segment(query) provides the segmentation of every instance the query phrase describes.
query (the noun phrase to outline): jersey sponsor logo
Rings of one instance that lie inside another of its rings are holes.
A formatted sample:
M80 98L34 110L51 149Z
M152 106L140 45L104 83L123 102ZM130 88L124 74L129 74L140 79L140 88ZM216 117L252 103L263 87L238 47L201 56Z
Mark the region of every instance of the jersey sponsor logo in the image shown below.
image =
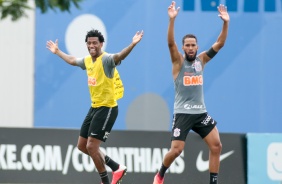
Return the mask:
M190 109L202 109L203 107L203 105L194 105L186 104L185 103L184 108L189 110Z
M88 77L88 86L96 86L97 83L96 78L90 77Z
M192 86L199 85L203 85L203 79L202 75L197 75L199 76L184 76L183 79L183 85L186 86Z

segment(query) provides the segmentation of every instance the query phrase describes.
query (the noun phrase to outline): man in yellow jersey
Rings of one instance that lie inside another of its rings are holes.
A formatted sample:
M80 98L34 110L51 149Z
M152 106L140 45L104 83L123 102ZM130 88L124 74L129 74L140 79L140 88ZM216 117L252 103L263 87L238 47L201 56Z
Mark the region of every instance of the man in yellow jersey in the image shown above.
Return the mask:
M137 32L134 36L130 45L122 50L121 52L113 54L109 54L103 51L102 48L104 41L104 36L97 30L93 29L88 31L85 39L86 45L90 55L83 58L77 58L74 56L69 55L61 51L58 46L58 40L54 41L47 41L46 47L53 53L57 55L70 65L78 66L87 71L89 89L91 100L91 106L81 127L80 134L77 145L78 149L91 157L98 171L101 178L102 184L110 184L109 178L106 170L105 165L109 166L113 172L112 180L111 184L119 184L126 171L126 166L117 163L107 156L102 153L100 149L100 144L106 141L116 120L118 113L118 107L117 100L118 98L115 93L115 83L117 71L115 67L121 63L138 43L139 43L143 36L143 31Z

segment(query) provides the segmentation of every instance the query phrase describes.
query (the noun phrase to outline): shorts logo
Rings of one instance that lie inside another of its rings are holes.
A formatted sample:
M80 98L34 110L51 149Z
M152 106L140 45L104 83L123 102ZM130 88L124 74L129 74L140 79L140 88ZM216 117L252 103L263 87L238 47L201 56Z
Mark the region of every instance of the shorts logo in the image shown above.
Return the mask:
M103 139L107 139L110 133L109 132L105 132L105 134L103 138Z
M209 116L206 116L206 117L201 123L205 125L207 125L211 120L212 119L211 116L207 115ZM212 125L214 123L213 121Z
M176 128L175 130L174 128L174 135L173 133L174 137L179 137L180 135L180 129Z

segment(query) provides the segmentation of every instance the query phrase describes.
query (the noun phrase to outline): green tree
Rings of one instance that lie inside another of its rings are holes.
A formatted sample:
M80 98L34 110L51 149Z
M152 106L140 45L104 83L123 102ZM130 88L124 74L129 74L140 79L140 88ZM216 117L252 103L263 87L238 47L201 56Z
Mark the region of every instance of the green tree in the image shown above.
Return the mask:
M0 18L1 20L6 18L10 16L12 21L16 21L22 17L27 17L27 15L25 12L32 9L33 8L28 5L28 0L0 0ZM80 8L79 3L84 0L34 0L36 8L39 8L43 14L47 12L50 9L54 11L58 10L62 12L66 11L69 12L72 5L73 4L76 8Z

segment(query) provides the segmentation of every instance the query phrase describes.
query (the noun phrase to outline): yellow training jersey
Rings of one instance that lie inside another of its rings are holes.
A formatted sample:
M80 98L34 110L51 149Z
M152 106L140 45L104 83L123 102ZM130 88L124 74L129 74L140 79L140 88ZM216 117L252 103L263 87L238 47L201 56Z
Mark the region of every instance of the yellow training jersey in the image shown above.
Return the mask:
M109 107L113 107L117 106L117 101L118 99L123 97L124 88L118 72L115 67L114 70L114 74L113 78L111 78L107 77L104 71L102 59L105 53L104 51L96 60L94 63L90 55L85 57L84 60L88 78L88 85L92 104L90 105L93 107L99 107L104 106Z

